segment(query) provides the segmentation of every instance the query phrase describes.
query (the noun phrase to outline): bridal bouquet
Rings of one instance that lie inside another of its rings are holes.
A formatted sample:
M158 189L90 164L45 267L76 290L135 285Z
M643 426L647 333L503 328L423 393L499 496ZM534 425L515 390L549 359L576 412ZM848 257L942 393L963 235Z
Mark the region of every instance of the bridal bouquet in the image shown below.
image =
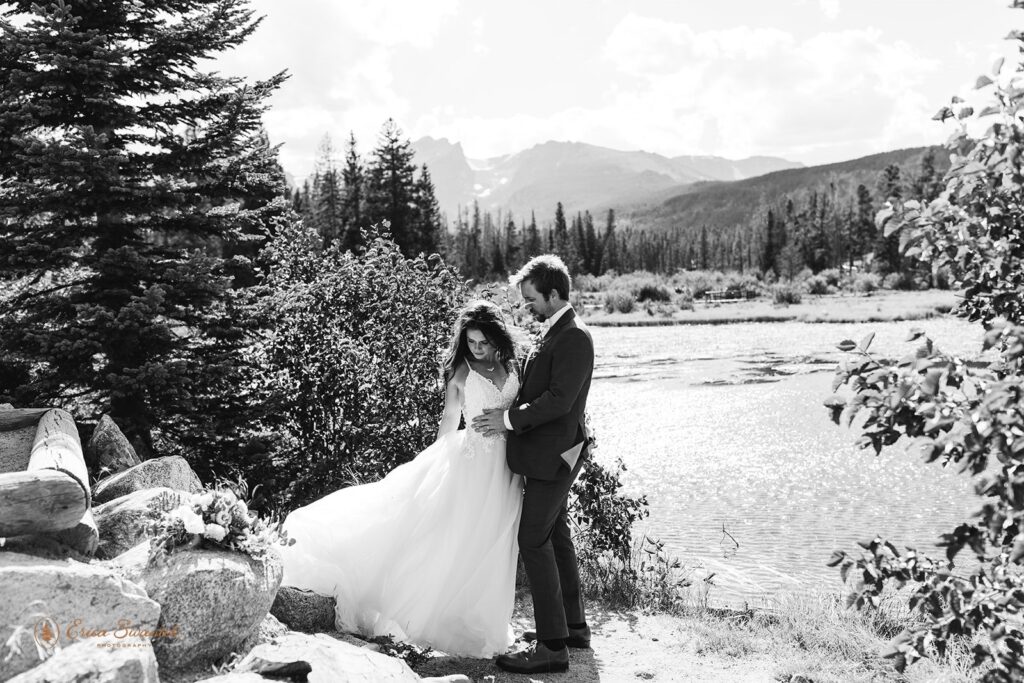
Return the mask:
M247 509L247 504L228 488L217 488L193 494L184 502L164 512L151 528L150 552L149 559L151 563L159 563L177 547L194 548L205 547L232 550L245 553L258 559L272 546L277 544L292 545L295 539L288 539L279 521L266 521Z

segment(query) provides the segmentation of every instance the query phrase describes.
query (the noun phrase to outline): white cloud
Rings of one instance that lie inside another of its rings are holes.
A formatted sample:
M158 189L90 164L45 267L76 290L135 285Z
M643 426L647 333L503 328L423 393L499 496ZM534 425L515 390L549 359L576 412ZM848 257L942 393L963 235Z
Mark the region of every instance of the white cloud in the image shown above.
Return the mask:
M580 112L582 129L603 121L628 135L627 146L642 146L672 153L709 153L736 156L789 153L793 148L829 148L841 141L869 141L874 145L908 139L903 135L928 127L927 99L920 93L925 76L939 68L936 61L926 59L905 41L890 41L876 28L821 33L802 40L779 29L742 27L697 32L688 25L630 14L610 33L603 55L617 66L621 78L602 112Z
M838 17L840 10L840 0L819 0L819 7L827 19L834 20Z
M690 26L656 18L644 17L630 13L611 31L604 48L604 56L625 73L644 76L675 71L694 60L745 59L760 59L768 56L782 47L793 43L793 36L779 29L743 26L697 33Z
M344 0L340 2L329 0L319 0L320 9L376 44L389 46L408 44L423 48L432 46L441 26L456 13L460 0ZM328 16L321 19L327 21L333 20ZM310 12L309 16L318 16Z

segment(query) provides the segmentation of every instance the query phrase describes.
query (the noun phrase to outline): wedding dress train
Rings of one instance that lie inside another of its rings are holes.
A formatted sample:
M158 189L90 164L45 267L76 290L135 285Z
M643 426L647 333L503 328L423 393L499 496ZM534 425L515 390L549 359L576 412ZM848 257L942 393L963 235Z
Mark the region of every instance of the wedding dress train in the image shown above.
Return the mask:
M409 462L398 467L378 482L342 489L289 514L283 526L296 543L284 548L284 584L336 597L336 627L370 636L389 634L400 640L454 654L485 657L504 652L514 641L510 623L513 606L518 549L516 538L522 499L522 480L506 466L504 437L485 437L469 428L444 435ZM520 387L517 376L511 373L501 389L471 368L465 382L462 410L467 425L486 408L508 408Z

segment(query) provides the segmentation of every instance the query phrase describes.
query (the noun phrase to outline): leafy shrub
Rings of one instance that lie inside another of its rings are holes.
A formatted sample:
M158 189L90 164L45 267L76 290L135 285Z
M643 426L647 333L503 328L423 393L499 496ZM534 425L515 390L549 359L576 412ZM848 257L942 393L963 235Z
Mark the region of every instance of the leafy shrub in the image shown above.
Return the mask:
M632 544L628 554L624 557L609 551L593 552L586 546L578 553L581 587L585 595L600 599L612 609L641 609L660 612L679 612L687 597L687 589L693 585L692 570L683 566L679 559L671 556L665 551L663 542L645 535Z
M905 272L900 271L890 273L885 276L882 281L882 288L892 290L910 290L915 288L914 280L910 274Z
M772 289L773 303L782 305L799 304L802 300L802 295L798 287L790 283L773 285Z
M672 299L672 293L668 288L663 285L644 284L639 290L636 296L638 302L670 302Z
M828 293L830 286L825 278L820 275L816 275L805 280L804 285L807 289L807 293L811 295L823 295Z
M605 310L610 313L617 312L624 313L628 313L634 310L636 302L635 298L631 292L620 290L606 292L604 302Z
M842 277L841 273L839 269L832 268L823 270L818 273L819 277L823 278L828 286L839 287Z
M680 310L694 310L694 298L691 292L687 289L683 289L677 293L673 300L674 305Z
M881 284L881 279L876 273L860 273L854 278L853 285L853 290L859 293L870 294L878 290Z
M730 272L724 279L722 288L725 290L725 297L732 299L747 299L752 298L758 295L762 288L761 283L755 278L749 275L741 275Z
M708 291L720 288L720 285L724 278L723 274L719 272L698 270L694 271L679 271L669 279L668 285L676 290L689 291L694 299L702 299Z
M987 326L983 347L999 351L998 360L981 369L943 352L920 330L912 330L908 340L920 343L917 349L893 365L870 354L871 334L859 343L846 339L839 347L856 355L840 366L832 388L847 386L853 397L835 396L826 403L835 421L864 418L859 445L879 451L904 436L910 436L927 462L937 462L975 478L979 511L941 537L946 559L936 560L878 537L860 545L867 551L856 558L838 549L830 562L855 586L849 600L860 609L876 605L885 586L914 584L908 606L918 619L894 640L889 651L900 669L935 650L941 655L961 641L972 640L974 665L987 667L983 681L1024 681L1024 637L1019 616L1024 607L1024 410L1024 235L1019 228L1024 219L1024 189L1019 182L1024 166L1019 150L1024 124L1016 114L1024 103L1024 66L1018 63L1009 74L998 61L991 77L978 77L978 89L992 87L987 105L978 112L956 97L933 118L960 121L948 144L952 161L943 192L932 202L899 201L879 212L876 221L887 236L897 233L906 254L937 268L949 267L955 285L964 291L958 312ZM979 138L971 137L967 119L994 116L995 121ZM1024 48L1024 33L1014 31L1008 36ZM952 564L967 550L975 562Z
M572 281L572 291L585 292L594 292L601 291L601 281L596 277L588 273L584 273L574 277Z
M253 350L253 383L256 393L266 397L263 418L251 428L251 441L256 444L243 468L247 479L263 483L261 504L291 507L305 504L347 484L374 480L415 455L433 440L443 406L439 359L448 341L456 310L464 299L465 288L457 273L437 257L406 259L395 244L372 232L365 236L366 249L360 255L331 248L320 253L310 248L317 236L299 225L283 232L264 253L270 275L264 284L268 294L260 314L269 332Z

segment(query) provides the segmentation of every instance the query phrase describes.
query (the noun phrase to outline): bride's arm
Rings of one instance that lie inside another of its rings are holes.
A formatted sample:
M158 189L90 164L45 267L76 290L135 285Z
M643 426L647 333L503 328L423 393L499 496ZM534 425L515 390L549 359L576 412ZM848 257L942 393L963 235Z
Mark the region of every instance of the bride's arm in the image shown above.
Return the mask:
M437 434L437 439L458 429L461 416L461 396L468 371L467 366L461 365L456 371L454 375L448 382L446 386L444 408Z

